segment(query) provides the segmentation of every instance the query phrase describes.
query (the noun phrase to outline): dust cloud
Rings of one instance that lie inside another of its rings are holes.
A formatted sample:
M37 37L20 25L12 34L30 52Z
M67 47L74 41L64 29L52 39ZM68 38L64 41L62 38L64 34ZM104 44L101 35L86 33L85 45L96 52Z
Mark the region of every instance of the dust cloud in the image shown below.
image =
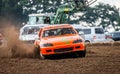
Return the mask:
M3 31L2 30L3 33L4 41L2 45L0 47L0 57L33 57L34 53L33 52L33 44L27 44L19 40L19 31L16 27L11 25L9 25L5 26L3 29L2 27Z

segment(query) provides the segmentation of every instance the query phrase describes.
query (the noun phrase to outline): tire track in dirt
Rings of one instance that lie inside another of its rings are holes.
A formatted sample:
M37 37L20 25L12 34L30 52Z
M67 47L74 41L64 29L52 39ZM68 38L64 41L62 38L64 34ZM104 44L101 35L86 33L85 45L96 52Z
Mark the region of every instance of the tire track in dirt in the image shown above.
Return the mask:
M21 57L13 58L1 58L0 61L0 73L3 72L1 73L16 74L23 74L27 73L31 74L35 73L36 74L67 74L90 74L88 73L95 74L119 74L120 72L120 56L118 51L120 48L120 47L116 46L94 46L94 48L90 46L88 47L87 48L87 54L85 58L72 58L56 59L50 59L42 60L34 58L19 58ZM114 50L115 49L117 50ZM63 56L64 58L64 55Z

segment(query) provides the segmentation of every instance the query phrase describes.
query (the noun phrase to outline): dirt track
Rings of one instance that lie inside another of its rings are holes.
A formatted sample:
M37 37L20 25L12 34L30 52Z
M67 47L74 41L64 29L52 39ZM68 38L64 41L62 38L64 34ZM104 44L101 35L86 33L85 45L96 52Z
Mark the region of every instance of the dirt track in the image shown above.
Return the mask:
M64 57L64 54L63 57L65 58L59 58L59 57L56 59L50 59L42 60L34 58L23 57L9 58L0 58L0 74L120 74L120 45L116 43L117 44L111 45L107 44L103 44L99 46L98 46L99 44L92 45L87 46L87 54L85 58L76 58L68 56L69 57Z
M61 57L57 57L57 59L50 59L42 60L35 58L31 57L35 54L32 53L32 47L24 45L24 44L17 39L18 38L18 34L15 32L17 32L14 27L10 28L5 29L4 35L6 37L7 43L7 47L6 45L0 46L0 74L120 74L120 42L116 42L112 44L113 43L100 43L91 45L87 45L87 54L85 58L75 58L70 56L62 55L61 56ZM15 50L14 53L14 59L13 56L13 51L11 50ZM62 56L64 58L61 58Z

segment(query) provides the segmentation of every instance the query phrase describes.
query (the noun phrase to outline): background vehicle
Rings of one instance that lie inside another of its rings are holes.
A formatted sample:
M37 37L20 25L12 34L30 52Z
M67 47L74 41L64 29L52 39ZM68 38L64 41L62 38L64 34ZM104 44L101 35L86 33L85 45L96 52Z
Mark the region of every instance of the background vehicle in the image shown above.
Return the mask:
M107 42L114 42L114 40L112 38L112 34L111 36L110 32L107 32L105 33Z
M30 25L45 24L61 24L70 23L71 22L70 17L72 15L75 13L79 12L80 11L86 7L92 4L98 0L90 0L89 2L86 0L81 0L83 1L79 0L75 1L76 0L67 0L67 4L60 5L57 10L55 15L52 13L47 13L33 14L29 14L29 20L26 25Z
M39 14L29 14L29 19L27 23L27 25L34 25L47 24L51 24L54 16L54 14L50 13L41 13Z
M45 25L26 25L21 28L20 31L19 39L22 41L26 41L31 42L29 41L34 42L34 40L38 38L38 32L40 29L42 27L48 24L43 24Z
M87 7L97 1L98 0L89 0L91 1L85 0L67 0L67 4L60 5L58 9L57 10L55 17L53 21L53 24L63 24L67 23L72 24L69 22L71 22L70 18L71 14L73 14L81 11L86 7Z
M77 31L78 32L82 32L83 33L82 36L85 40L85 42L95 43L96 42L105 42L114 41L112 39L108 39L108 37L106 40L106 35L104 34L104 30L102 28L98 27L88 27L80 26L78 23L77 25L75 24L73 25L72 25Z
M84 27L79 24L75 24L71 25L73 26L82 38L85 39L84 33L83 30Z
M116 41L120 41L120 31L117 31L109 33L111 34L113 40Z
M85 42L91 42L89 43L100 42L105 42L106 41L104 32L103 28L97 27L84 27L83 30L85 37Z
M60 5L58 9L57 10L56 15L52 14L47 14L49 13L43 14L45 13L41 14L30 14L29 16L29 20L27 24L28 25L34 25L49 24L49 25L52 24L63 24L71 22L70 18L71 14L75 14L73 13L78 12L88 6L97 1L98 0L92 0L88 2L87 0L82 0L84 1L78 0L77 2L74 0L68 0L68 3L66 4ZM23 40L31 40L32 39L33 40L33 37L30 37L31 38L31 39L27 39L29 38L29 37L23 36L21 37L20 35L20 39Z
M74 53L78 55L79 56L85 57L86 51L85 45L82 37L80 37L73 27L69 25L54 25L50 26L41 28L41 30L39 32L39 40L35 40L34 44L35 48L36 55L37 53L39 57L40 56L43 60L46 56L54 55L55 54L70 53Z

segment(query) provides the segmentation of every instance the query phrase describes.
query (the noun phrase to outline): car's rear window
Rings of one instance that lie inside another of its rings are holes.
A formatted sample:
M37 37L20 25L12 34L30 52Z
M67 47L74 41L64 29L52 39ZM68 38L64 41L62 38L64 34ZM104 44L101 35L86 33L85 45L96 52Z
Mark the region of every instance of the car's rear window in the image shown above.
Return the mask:
M76 34L76 32L71 28L59 28L55 29L45 30L43 33L43 37L56 36L68 34Z
M102 28L95 28L95 33L98 34L104 34L104 32Z
M91 34L91 29L83 29L84 34Z

